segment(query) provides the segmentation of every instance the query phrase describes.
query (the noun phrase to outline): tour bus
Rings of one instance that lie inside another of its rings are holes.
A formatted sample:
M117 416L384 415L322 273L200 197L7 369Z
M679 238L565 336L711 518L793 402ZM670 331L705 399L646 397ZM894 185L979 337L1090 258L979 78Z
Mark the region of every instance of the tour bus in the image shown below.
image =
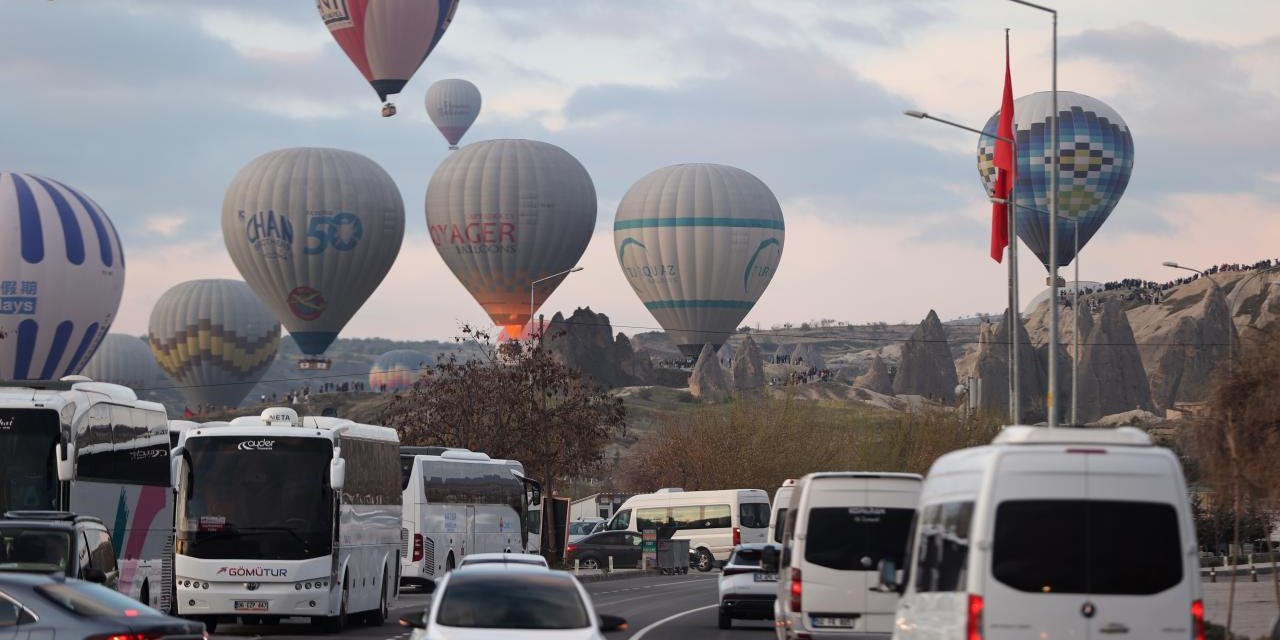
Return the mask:
M772 503L772 510L769 522L768 539L776 543L781 543L783 528L791 497L796 481L795 479L786 479L783 483L775 492Z
M689 540L692 563L701 571L709 571L717 562L722 563L727 559L735 546L742 543L762 543L767 541L770 512L768 495L760 489L741 489L685 492L678 488L665 488L653 493L633 496L621 505L607 526L605 530L656 531L660 537Z
M882 567L881 581L887 589L900 591L894 637L904 640L951 637L1008 640L1016 638L1084 638L1203 639L1205 628L1196 534L1180 462L1169 449L1153 446L1147 434L1135 428L1095 429L1006 426L990 445L950 452L933 463L925 479L906 565Z
M401 495L397 481L398 436L393 429L329 417L301 417L291 408L269 408L260 415L184 430L173 453L173 473L177 496L176 594L178 615L204 621L211 632L221 620L268 622L290 617L308 617L332 631L341 630L355 613L367 623L381 625L398 594L401 540Z
M167 418L163 405L140 400L128 387L92 381L84 376L69 376L59 381L12 381L0 383L0 513L11 510L60 510L99 518L109 530L118 562L117 590L155 608L169 612L171 603L168 585L172 579L173 495L170 487Z
M475 553L535 553L539 538L530 532L531 506L540 500L540 486L523 475L523 466L518 461L494 459L483 453L455 448L401 447L404 524L411 547L403 559L402 582L419 585L431 582L458 566L464 556Z

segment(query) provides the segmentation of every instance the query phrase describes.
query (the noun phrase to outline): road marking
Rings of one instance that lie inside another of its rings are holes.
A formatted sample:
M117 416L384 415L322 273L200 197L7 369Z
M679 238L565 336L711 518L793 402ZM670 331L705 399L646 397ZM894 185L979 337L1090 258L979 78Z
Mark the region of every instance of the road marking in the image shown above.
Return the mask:
M664 618L645 627L635 634L628 640L641 640L647 634L654 629L664 624L673 620L689 614L713 608L717 608L720 605L717 603L684 611Z

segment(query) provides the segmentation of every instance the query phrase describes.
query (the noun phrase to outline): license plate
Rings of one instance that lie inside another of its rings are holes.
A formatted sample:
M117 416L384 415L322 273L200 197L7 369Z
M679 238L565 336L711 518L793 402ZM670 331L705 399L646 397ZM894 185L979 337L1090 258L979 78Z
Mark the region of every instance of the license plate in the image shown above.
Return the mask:
M755 573L753 577L755 582L777 582L779 576L775 573Z
M815 617L812 617L812 626L816 627L831 628L853 628L855 619L847 617Z
M268 602L264 600L236 600L233 602L235 611L267 612L268 608Z

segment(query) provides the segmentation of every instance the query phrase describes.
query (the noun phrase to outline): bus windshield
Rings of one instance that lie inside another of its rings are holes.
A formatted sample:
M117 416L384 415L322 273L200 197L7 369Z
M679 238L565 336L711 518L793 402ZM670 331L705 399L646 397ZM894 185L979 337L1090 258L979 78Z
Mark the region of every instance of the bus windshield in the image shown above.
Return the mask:
M296 560L330 555L334 516L333 495L329 485L329 467L334 447L328 439L266 436L219 436L187 439L184 456L188 464L186 477L179 485L177 526L179 554L206 559L253 559Z
M60 421L57 412L47 409L0 409L0 512L11 510L50 510L58 508L58 484L54 461L55 447L59 438Z

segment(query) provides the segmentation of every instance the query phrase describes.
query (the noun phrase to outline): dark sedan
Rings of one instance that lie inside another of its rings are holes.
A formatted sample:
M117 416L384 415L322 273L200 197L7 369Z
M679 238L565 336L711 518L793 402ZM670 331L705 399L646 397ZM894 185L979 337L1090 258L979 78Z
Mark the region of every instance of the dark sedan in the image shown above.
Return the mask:
M607 531L589 535L565 546L565 567L573 568L576 559L581 569L609 568L609 558L613 557L613 568L636 568L640 564L642 552L642 538L640 533L624 531Z
M116 637L188 640L203 640L207 638L203 624L167 616L132 599L100 585L56 575L55 576L16 574L0 574L0 638L19 637L53 637L85 640Z

